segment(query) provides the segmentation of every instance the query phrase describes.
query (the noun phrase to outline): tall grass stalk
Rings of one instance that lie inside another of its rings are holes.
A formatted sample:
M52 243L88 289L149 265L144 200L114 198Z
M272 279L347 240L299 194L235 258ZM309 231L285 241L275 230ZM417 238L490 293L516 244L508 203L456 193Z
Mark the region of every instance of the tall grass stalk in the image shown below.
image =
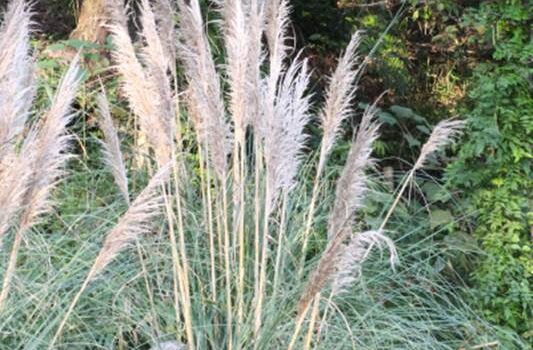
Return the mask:
M313 183L313 187L303 237L302 251L303 251L302 259L299 270L299 274L302 274L305 261L305 253L306 251L315 213L315 207L322 175L330 153L341 130L341 126L342 122L353 114L352 104L357 89L356 80L360 70L354 67L357 59L356 51L361 40L361 32L356 32L352 37L344 53L341 57L337 67L330 79L329 88L326 94L326 100L324 108L320 113L320 118L323 131L323 138L321 143L318 163Z

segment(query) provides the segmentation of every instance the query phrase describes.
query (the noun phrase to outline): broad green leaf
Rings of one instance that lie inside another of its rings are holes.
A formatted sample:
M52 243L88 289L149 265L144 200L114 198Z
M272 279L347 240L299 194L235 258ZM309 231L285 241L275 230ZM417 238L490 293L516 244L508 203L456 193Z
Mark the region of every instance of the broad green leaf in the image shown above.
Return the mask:
M451 223L454 219L452 214L448 210L436 209L437 210L432 210L430 214L430 220L431 228L434 228L438 226L445 225Z

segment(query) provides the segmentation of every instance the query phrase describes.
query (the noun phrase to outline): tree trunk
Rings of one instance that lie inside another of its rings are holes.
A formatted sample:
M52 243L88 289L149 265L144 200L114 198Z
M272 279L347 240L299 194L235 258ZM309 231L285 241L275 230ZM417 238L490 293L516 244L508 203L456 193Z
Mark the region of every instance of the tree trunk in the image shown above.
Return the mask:
M79 14L77 26L70 36L72 38L79 39L96 43L103 44L105 40L107 32L105 27L106 21L106 13L105 6L106 0L84 0Z

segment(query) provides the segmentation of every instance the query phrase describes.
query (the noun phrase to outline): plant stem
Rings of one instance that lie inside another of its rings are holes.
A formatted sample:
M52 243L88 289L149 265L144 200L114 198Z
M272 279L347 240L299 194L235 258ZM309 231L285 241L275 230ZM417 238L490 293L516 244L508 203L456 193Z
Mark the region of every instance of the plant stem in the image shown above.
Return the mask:
M15 237L11 251L9 259L7 268L5 274L1 292L0 293L0 312L2 311L9 294L10 288L11 283L15 273L18 254L24 233L25 233L27 225L27 216L26 214L22 220L21 219L21 224L15 235Z
M378 230L378 231L382 231L385 227L387 223L399 202L405 190L413 177L415 172L415 168L412 168L403 183L401 188L398 193L393 203L389 209L387 213Z
M152 290L148 278L148 274L145 262L142 254L141 245L137 239L136 241L136 247L139 258L140 263L143 277L151 309L152 317L153 321L153 325L156 335L159 336L160 334L159 326L157 320L157 316L155 310L155 305ZM177 287L178 286L174 285L175 300L176 316L178 321L179 313L179 305L177 302Z
M281 268L281 264L282 250L285 231L286 221L286 214L288 198L288 194L286 190L283 195L280 224L278 237L277 244L277 248L274 273L273 288L274 293L276 294L278 289L279 281L279 273Z
M331 291L329 295L328 300L326 304L326 309L325 307L324 313L321 319L319 329L317 335L317 344L320 340L320 336L322 331L322 327L325 323L326 325L327 318L333 296L333 292Z
M179 258L176 237L174 230L174 224L172 208L167 191L163 187L163 195L165 207L166 212L168 221L168 229L171 248L172 263L173 271L173 282L174 304L175 313L176 321L176 329L180 329L178 326L180 322L179 303L180 294L181 294L183 298L184 288L182 281L180 277L182 274L181 263L180 265ZM178 292L178 290L182 292L180 293Z
M254 225L255 229L254 234L254 294L258 296L259 286L259 273L260 251L261 212L261 178L262 158L261 149L259 144L259 140L254 140L255 144L254 149L255 147L255 216Z
M262 322L262 309L266 283L266 275L268 255L269 227L269 220L272 203L265 203L265 209L263 221L263 239L261 249L261 260L259 266L260 270L258 291L256 297L256 302L254 322L254 338L259 340L259 334ZM270 196L270 186L268 178L266 179L265 198L267 201ZM258 343L254 342L254 348L257 348Z
M318 197L319 190L321 177L326 161L327 155L324 143L322 141L321 148L317 168L313 184L312 194L311 201L309 205L309 209L307 215L305 228L303 238L302 250L302 254L299 267L298 274L299 279L303 278L302 277L304 268L309 237L314 219L316 201Z
M69 317L73 311L82 294L85 290L90 282L93 276L96 266L95 262L92 267L84 281L81 287L73 299L54 336L51 341L48 347L48 350L53 350L55 344L61 335L64 327Z
M237 314L237 319L236 338L239 339L241 325L243 321L244 311L244 286L245 268L244 264L245 260L245 243L244 232L245 202L245 186L244 182L245 178L245 144L244 135L242 135L240 141L240 153L239 158L240 162L239 171L240 171L239 178L239 197L238 228L238 270L237 293L237 301L238 305Z
M202 186L202 196L204 212L204 217L207 217L208 222L207 224L208 228L209 244L210 264L212 301L215 302L217 297L217 283L215 255L215 250L212 208L211 187L210 189L211 179L209 167L205 167L205 174L206 178L204 178L204 169L203 154L202 150L199 150L200 166L200 174Z
M181 265L180 267L178 255L173 228L173 225L169 225L171 234L172 234L171 239L173 245L173 258L177 271L180 272L181 277L179 281L180 282L183 307L183 313L188 345L189 350L194 350L195 348L194 336L192 324L192 315L190 299L190 290L188 272L189 274L189 269L186 251L184 234L183 217L181 205L180 188L176 168L176 166L173 166L173 174L176 191L175 198L177 214L178 230L178 234L181 256ZM170 211L168 216L172 216L172 211Z
M223 228L224 234L224 256L226 291L226 301L227 317L226 324L228 344L228 349L231 350L233 346L232 326L233 326L232 302L231 287L231 274L230 249L230 241L228 223L227 185L226 176L223 176L221 193L223 206L222 207Z
M306 223L303 237L302 252L298 273L299 280L302 277L305 264L307 247L310 233L311 229L314 219L315 206L318 195L318 190L320 183L320 173L317 173L316 178L315 176L313 187L311 201L309 205L309 210L307 214Z
M309 350L311 346L312 339L314 331L314 326L316 322L317 317L318 317L320 301L320 294L318 294L314 302L308 327L308 331L305 339L304 346L304 350Z
M304 311L300 314L296 321L295 329L292 336L288 346L287 350L292 350L294 347L296 343L308 310L311 303L309 303L306 307Z

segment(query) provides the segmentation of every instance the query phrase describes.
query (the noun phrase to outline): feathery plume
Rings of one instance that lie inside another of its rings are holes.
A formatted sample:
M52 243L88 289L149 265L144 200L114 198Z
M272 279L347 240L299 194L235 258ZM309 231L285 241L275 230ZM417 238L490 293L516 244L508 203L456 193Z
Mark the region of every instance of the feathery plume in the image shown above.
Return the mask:
M284 0L268 0L265 5L266 25L266 34L269 50L269 72L267 76L260 81L261 92L260 93L260 104L261 114L255 124L256 137L264 142L268 135L270 127L275 124L276 116L276 99L280 96L278 89L286 69L286 60L290 47L285 43L289 40L288 28L290 21L290 7L288 1ZM294 59L293 64L297 64L298 59Z
M431 154L444 147L448 144L454 142L456 138L460 135L465 125L465 121L448 119L440 122L437 125L433 130L430 136L422 148L419 156L415 164L413 169L417 170L423 167Z
M269 49L270 61L270 76L271 84L276 84L282 74L285 58L286 60L290 48L286 43L290 38L288 31L290 23L290 11L291 9L288 0L267 0L266 9L266 35Z
M14 0L9 5L4 17L5 21L0 28L0 159L11 150L15 142L22 132L29 113L35 92L34 75L34 61L30 54L31 17L31 10L24 0Z
M4 17L5 21L0 28L0 177L3 181L0 181L0 248L2 244L2 238L10 227L10 222L21 209L24 195L27 190L29 176L31 171L29 157L17 154L14 148L16 142L23 131L33 99L35 88L33 83L34 61L29 55L30 50L31 18L31 8L22 0L15 0L10 3Z
M98 109L100 116L99 124L104 136L104 142L101 142L103 148L104 160L111 170L115 181L127 203L130 202L129 196L128 183L126 168L123 161L123 156L120 147L120 143L117 132L113 124L108 102L104 92L98 95L97 100Z
M48 199L50 193L57 181L64 173L64 167L70 156L66 151L71 137L66 134L66 128L73 116L70 110L80 84L79 56L76 56L63 77L51 107L45 115L42 123L32 128L24 141L20 153L30 158L32 171L31 177L24 201L24 214L21 226L29 225L39 216L49 210L51 204Z
M169 60L159 35L158 29L156 25L156 19L150 3L146 0L141 0L140 8L142 29L141 33L144 39L144 47L143 51L145 60L151 65L157 67L159 71L166 72L169 64Z
M356 51L362 39L361 32L358 31L352 35L351 39L344 53L340 59L336 69L331 77L326 94L326 100L325 105L320 114L320 118L323 130L323 134L318 169L322 170L339 133L342 122L353 114L352 103L357 89L356 82L356 78L359 73L360 69L355 67L356 59Z
M153 218L158 215L163 204L163 197L158 191L160 187L168 181L170 173L170 167L168 164L161 167L153 177L145 188L132 203L127 211L119 220L115 227L107 234L103 245L87 278L91 281L124 249L142 235L146 233L150 230Z
M249 17L248 21L250 24L248 29L250 38L248 49L248 59L247 78L246 78L248 89L247 99L248 111L248 122L254 127L260 123L260 117L261 113L260 108L260 102L262 85L261 80L261 67L265 60L265 53L262 44L262 39L265 28L264 0L251 0L250 3Z
M428 158L431 154L444 147L448 144L454 142L456 138L460 135L465 123L464 121L447 119L440 122L438 124L433 130L430 136L426 142L422 147L421 152L415 164L408 174L396 196L391 206L387 212L379 228L380 231L384 229L408 185L414 177L416 171L424 166Z
M266 129L264 133L264 153L268 182L270 187L269 196L266 200L267 215L271 209L280 191L289 191L294 185L295 178L301 161L301 153L307 138L303 131L310 118L309 108L311 95L304 95L309 83L310 76L307 66L307 60L300 61L296 58L286 72L280 84L272 117L266 120Z
M246 80L249 63L248 61L249 47L251 43L251 38L249 34L248 21L245 11L243 1L237 0L230 0L224 2L222 14L225 26L225 41L227 58L226 67L229 83L230 109L234 124L235 138L237 142L243 142L246 126L249 124L247 108L247 95L249 87Z
M349 152L346 165L337 183L336 190L336 195L334 205L328 221L328 235L331 240L339 232L343 232L343 226L347 225L351 226L351 219L355 211L361 207L363 199L366 193L366 183L367 179L364 173L366 169L372 166L374 162L370 156L372 152L372 146L374 142L378 137L378 130L380 125L375 120L375 104L367 108L362 118L362 120L357 132L357 137Z
M260 118L256 123L258 138L264 138L268 128L267 125L269 119L273 121L273 117L276 101L278 84L283 75L286 65L285 61L289 52L290 48L286 43L289 38L288 29L290 22L289 13L290 15L290 7L287 0L267 0L265 11L266 17L266 34L269 51L269 74L261 84L265 90L261 95L263 99L261 108L264 110Z
M217 1L222 17L227 57L226 68L228 75L230 91L230 109L233 117L236 140L240 139L239 135L243 135L246 127L254 122L257 117L260 92L261 87L260 80L260 68L265 58L262 48L262 37L264 29L264 2L260 0L243 1L239 0L230 0L226 1Z
M393 269L397 262L397 254L395 246L392 240L379 231L367 231L353 235L349 242L343 246L342 251L336 264L336 271L331 278L332 290L333 295L337 295L343 292L359 278L361 273L363 263L368 257L374 246L377 246L381 252L384 247L388 248L390 257L389 260Z
M36 223L39 216L47 212L51 206L49 198L50 193L64 173L64 167L70 157L66 152L70 138L66 134L66 128L72 117L70 108L80 83L79 72L79 56L76 56L63 78L58 89L51 107L44 117L44 121L30 130L21 147L20 155L27 158L29 162L26 175L21 175L21 177L27 176L26 187L21 199L22 213L6 270L0 295L0 310L8 296L11 282L15 272L19 248L24 234Z
M141 130L145 135L156 156L156 159L160 165L165 164L170 160L172 143L168 117L161 114L162 106L165 106L160 93L160 89L155 80L146 73L137 57L127 29L124 25L126 16L124 8L118 5L112 9L117 13L113 18L117 18L116 22L110 25L109 29L115 44L115 49L112 53L113 58L117 64L117 68L123 79L121 86L134 112L138 117Z
M175 101L173 92L171 86L171 81L168 72L171 64L170 60L175 59L167 55L167 51L161 39L156 23L156 19L154 13L148 0L142 0L141 7L142 36L144 37L145 46L143 48L141 58L146 67L147 78L152 80L152 85L156 87L159 95L159 104L157 105L159 117L168 135L160 135L164 138L169 138L169 143L172 143L172 138L175 132Z
M285 43L289 40L288 28L290 23L290 8L288 0L266 0L264 7L265 21L265 34L267 39L269 55L269 71L267 76L259 81L259 108L262 112L257 115L254 124L254 129L257 139L262 140L265 138L268 130L268 120L273 120L274 117L278 86L286 68L286 59L291 48Z
M339 259L343 252L343 245L351 231L351 223L355 211L361 207L364 196L367 190L366 186L367 178L365 171L374 164L370 157L373 143L377 138L379 125L374 119L375 113L375 104L365 111L354 142L351 147L345 167L337 183L335 200L328 224L328 231L329 243L311 277L300 299L298 306L298 312L300 316L307 310L310 303L319 292L324 288L336 271Z
M188 100L192 118L201 145L208 145L209 156L212 165L219 178L223 178L227 172L227 157L231 148L231 138L230 129L225 117L225 112L219 79L209 47L205 31L199 4L197 0L192 0L188 2L184 0L178 0L180 19L180 32L179 53L189 85Z
M157 26L159 37L162 44L163 52L172 76L175 77L176 73L176 57L177 37L175 27L176 8L173 2L168 0L156 0L152 4Z
M30 158L23 155L18 155L13 152L11 152L0 159L0 192L0 249L1 251L3 237L11 226L11 221L22 208L23 199L27 189L29 177L31 173L31 165Z

